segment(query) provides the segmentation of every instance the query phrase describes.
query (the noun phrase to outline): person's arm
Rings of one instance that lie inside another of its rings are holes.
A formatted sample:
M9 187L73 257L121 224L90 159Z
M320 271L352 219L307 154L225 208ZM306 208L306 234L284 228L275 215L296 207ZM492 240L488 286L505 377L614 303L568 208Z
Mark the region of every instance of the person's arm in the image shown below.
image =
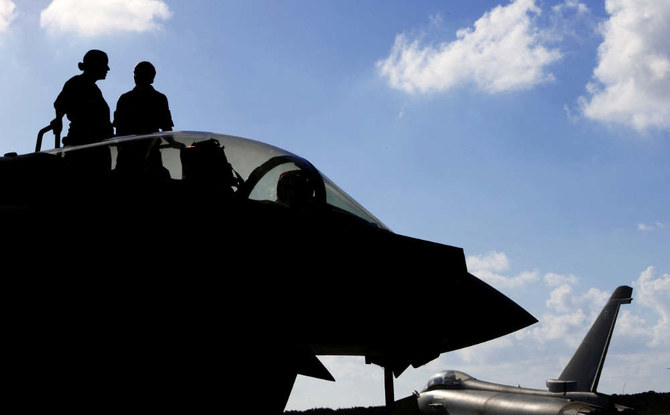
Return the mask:
M52 127L54 134L60 134L62 130L62 118L67 113L66 109L69 93L68 83L66 83L54 103L54 107L56 116L50 123L51 128Z
M62 118L65 114L64 113L57 110L56 113L56 118L55 118L50 122L50 126L52 127L54 134L60 134L62 130Z
M174 126L167 98L164 94L162 97L161 103L162 109L161 114L162 112L161 129L163 131L172 131Z

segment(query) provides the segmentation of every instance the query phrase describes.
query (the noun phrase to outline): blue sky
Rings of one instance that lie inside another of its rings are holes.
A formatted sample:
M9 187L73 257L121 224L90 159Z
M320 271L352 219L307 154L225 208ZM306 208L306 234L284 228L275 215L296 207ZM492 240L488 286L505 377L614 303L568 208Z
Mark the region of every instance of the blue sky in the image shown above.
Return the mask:
M38 130L53 118L53 101L88 49L97 48L109 53L111 72L98 84L113 111L119 95L132 88L132 68L140 60L150 60L158 70L155 87L168 96L176 129L212 131L258 139L303 155L397 233L463 247L471 271L527 308L541 322L525 330L473 348L446 354L422 368L409 370L396 381L396 397L421 388L432 372L456 368L485 380L543 388L545 379L557 376L611 291L620 284L633 285L635 301L621 315L600 386L604 393L670 391L670 259L670 22L670 4L663 0L608 1L548 0L485 1L389 0L180 1L136 0L0 0L0 105L0 151L31 152ZM382 370L357 358L322 358L338 381L333 383L299 377L287 408L371 406L383 403ZM433 293L426 303L443 302L447 308L450 293ZM420 310L406 310L418 318L449 319Z

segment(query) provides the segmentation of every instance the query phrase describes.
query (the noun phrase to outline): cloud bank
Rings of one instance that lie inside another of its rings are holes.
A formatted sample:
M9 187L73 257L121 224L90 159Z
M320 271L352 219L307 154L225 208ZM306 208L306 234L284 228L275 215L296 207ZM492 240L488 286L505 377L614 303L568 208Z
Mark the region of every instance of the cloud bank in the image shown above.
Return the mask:
M541 322L524 330L517 335L518 338L530 339L542 343L553 340L562 340L573 346L580 342L585 332L607 301L611 293L597 288L581 288L578 276L547 273L542 276L538 270L524 272L511 276L504 273L509 267L509 261L505 253L491 252L483 255L468 256L466 260L468 268L474 275L497 288L507 290L524 287L530 288L539 295L543 292L548 292L543 313L538 318ZM620 335L634 338L650 348L670 348L670 273L659 275L653 267L647 267L631 284L634 289L633 296L637 307L633 310L625 309L618 324Z
M8 31L11 23L17 15L15 11L16 7L12 0L0 0L0 33L4 33Z
M473 83L479 88L491 94L512 90L526 89L555 78L546 68L562 56L558 49L551 49L542 44L543 37L532 19L542 12L533 0L517 0L506 6L499 6L489 11L476 21L473 28L460 29L457 33L457 40L436 45L421 45L421 39L412 39L406 34L397 35L389 57L376 63L379 73L388 80L390 87L412 93L441 92L464 84Z
M69 33L87 37L111 34L121 32L144 32L158 29L162 26L158 23L171 17L171 13L168 7L162 0L110 0L93 2L89 0L53 0L49 6L41 12L40 21L41 27L53 33Z
M588 95L581 98L581 107L584 115L591 119L604 122L628 125L640 131L651 129L670 129L670 44L667 40L670 36L670 2L650 0L606 0L605 5L610 18L600 27L603 39L598 51L598 64L594 70L592 82L587 85Z
M476 376L477 372L498 374L502 382L538 382L535 387L543 387L543 376L557 376L572 355L615 288L614 286L604 290L594 287L584 287L583 281L578 276L532 271L538 278L524 279L519 277L529 272L512 275L506 274L510 261L504 253L493 252L482 255L466 257L468 268L476 275L509 295L523 297L530 291L535 298L544 299L544 307L537 313L538 323L509 336L456 352L449 356L445 355L441 360L453 360L455 355L459 361L450 361L451 366L457 365ZM670 273L659 273L654 267L648 267L629 283L633 288L633 304L623 307L615 328L615 335L605 368L607 372L601 380L601 390L620 393L620 385L626 383L629 391L644 392L651 385L665 391L670 384L666 381L654 381L665 368L657 365L670 358ZM530 376L510 376L509 369L530 364L535 372Z

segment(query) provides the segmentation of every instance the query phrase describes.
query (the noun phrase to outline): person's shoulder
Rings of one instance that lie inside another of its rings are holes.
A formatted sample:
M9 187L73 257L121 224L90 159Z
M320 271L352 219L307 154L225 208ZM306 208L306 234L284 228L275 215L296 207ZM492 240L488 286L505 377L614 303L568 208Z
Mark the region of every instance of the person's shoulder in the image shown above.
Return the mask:
M119 99L124 99L132 97L134 94L135 96L134 90L131 90L121 94Z
M147 85L146 87L146 91L151 94L155 96L165 96L160 91L156 90L154 86L152 85Z
M81 85L83 82L83 78L81 74L80 75L76 75L72 77L65 82L64 87L75 87Z
M155 96L159 98L160 100L168 102L167 101L167 96L164 94L154 89L154 92Z
M166 95L158 91L151 85L149 85L145 90L145 92L152 102L159 104L167 104L168 100Z

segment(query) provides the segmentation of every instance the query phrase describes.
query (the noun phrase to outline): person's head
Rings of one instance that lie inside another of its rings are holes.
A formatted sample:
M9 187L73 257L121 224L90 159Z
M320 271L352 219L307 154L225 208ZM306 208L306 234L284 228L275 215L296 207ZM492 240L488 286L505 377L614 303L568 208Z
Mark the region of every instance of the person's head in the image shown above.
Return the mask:
M95 80L104 79L106 78L107 73L110 69L108 65L108 58L105 52L98 50L90 50L85 55L82 62L78 64L80 70Z
M134 70L134 77L136 85L148 85L153 83L156 73L155 67L149 62L144 61L137 64Z
M303 170L293 170L284 172L280 175L276 191L278 203L288 206L293 207L303 208L316 201L315 195L316 191L315 180L311 174Z

